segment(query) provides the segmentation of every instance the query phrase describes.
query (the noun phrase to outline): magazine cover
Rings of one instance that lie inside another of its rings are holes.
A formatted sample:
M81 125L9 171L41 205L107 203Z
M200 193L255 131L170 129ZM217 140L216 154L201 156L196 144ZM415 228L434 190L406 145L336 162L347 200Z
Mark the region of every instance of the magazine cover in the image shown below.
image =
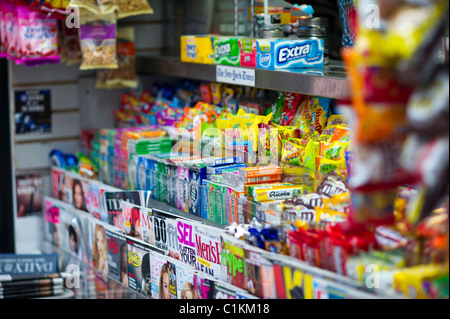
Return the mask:
M88 204L87 199L87 195L89 191L89 184L87 180L77 178L73 178L72 181L72 203L75 208L80 210L87 211L87 206Z
M38 174L16 174L16 193L17 215L18 218L40 214L42 211L43 189L43 182L42 175Z
M166 221L167 244L167 252L168 256L176 260L180 260L180 256L179 245L178 236L177 225L178 221L175 219L167 218Z
M175 261L173 262L176 266L177 291L177 299L198 299L197 291L194 286L194 274L195 272L193 268L180 262Z
M247 270L247 288L248 292L260 298L276 298L275 286L274 283L272 263L267 259L262 256L260 252L245 249L245 262Z
M167 262L168 274L168 279L169 291L170 299L177 299L177 272L176 265L168 260Z
M74 216L71 210L66 207L62 206L60 210L60 233L61 247L68 256L73 252L74 252L76 248L74 244L78 235L76 233L74 238L73 233L69 233L70 230L73 230L72 221ZM68 262L62 258L60 260L60 269L65 270L66 266L65 262Z
M64 179L63 176L64 174L62 170L54 167L52 167L51 170L52 191L53 198L57 199L61 199L62 197L62 183Z
M158 253L152 252L150 255L150 260L151 264L150 268L151 272L151 299L170 299L169 286L169 281L168 266L167 257Z
M207 278L201 274L195 272L194 277L194 288L197 294L198 299L215 299L215 281L211 279Z
M274 277L276 288L277 298L282 299L312 299L313 295L313 277L302 270L286 265L274 261L273 264Z
M124 225L121 228L124 230L126 235L136 238L152 245L155 245L154 226L154 218L152 215L152 210L148 208L143 207L124 201L121 202Z
M154 245L158 248L162 250L167 254L168 249L167 238L167 229L166 218L159 216L154 216L153 218L154 232Z
M128 298L128 274L127 251L126 237L116 232L106 229L105 231L107 246L107 257L110 280L108 282L108 299L124 299Z
M193 234L194 228L194 224L185 220L177 219L177 234L179 246L180 257L180 261L194 268L196 267L196 258L195 235Z
M236 289L233 287L222 282L216 282L214 286L214 291L213 298L216 299L236 299Z
M150 260L151 250L143 244L131 238L126 238L127 248L128 277L128 287L148 297L152 297L151 290L151 273Z
M146 201L146 197L145 196L147 192L143 191L118 191L116 192L105 192L106 205L108 212L108 223L125 231L124 226L124 222L122 212L122 201L129 202L140 206L149 207L145 205Z
M66 172L63 174L63 178L61 182L61 200L69 204L73 204L73 182L74 178L73 178L72 174Z
M210 276L218 280L222 280L222 269L220 261L220 256L221 238L220 234L213 229L209 227L195 223L194 227L194 231L196 254L196 264L195 269L200 272Z
M60 233L60 208L53 204L51 199L47 197L44 198L44 203L43 207L44 211L44 226L45 240L58 248L62 247L61 246Z
M247 272L246 268L244 250L234 238L230 236L222 237L221 253L222 273L223 279L225 282L242 289L247 290Z

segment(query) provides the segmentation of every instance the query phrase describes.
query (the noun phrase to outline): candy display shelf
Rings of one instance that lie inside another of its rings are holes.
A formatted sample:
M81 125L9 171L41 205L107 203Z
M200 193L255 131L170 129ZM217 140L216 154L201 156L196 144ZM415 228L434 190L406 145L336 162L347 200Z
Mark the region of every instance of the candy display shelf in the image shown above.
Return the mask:
M255 71L255 87L270 90L298 93L315 96L327 97L336 99L347 98L350 96L350 88L348 79L346 75L344 67L340 61L332 61L324 69L284 70L279 70L275 71L258 69L249 69ZM137 59L137 69L142 74L153 74L177 77L210 82L219 82L216 77L217 65L189 63L181 62L179 58L175 57L166 57L157 56L153 57L141 57Z

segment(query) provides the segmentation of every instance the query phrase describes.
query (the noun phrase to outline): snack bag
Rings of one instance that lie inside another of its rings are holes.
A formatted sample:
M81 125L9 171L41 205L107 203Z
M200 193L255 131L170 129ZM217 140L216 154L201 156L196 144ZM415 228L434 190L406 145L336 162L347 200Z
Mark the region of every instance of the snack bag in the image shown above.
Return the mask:
M103 14L107 14L112 13L119 8L119 0L97 0L100 11Z
M0 58L6 57L7 56L6 51L7 53L7 36L5 19L3 2L0 2Z
M145 14L152 14L155 12L154 11L149 4L147 0L118 0L119 2L119 6L117 15L118 19L121 19L130 16Z
M313 97L311 96L305 96L299 107L298 106L297 111L292 122L292 125L299 126L310 126L313 110Z
M329 158L320 157L318 163L318 171L323 172L321 173L327 174L333 172L344 179L347 179L347 169L346 165L345 158L343 157L337 160L327 159Z
M18 24L16 7L14 3L5 2L3 5L4 11L5 36L6 38L5 43L7 44L6 51L6 55L10 60L15 60L17 55L16 51L18 42L17 44L18 36L17 38L18 30Z
M303 94L292 93L286 92L285 95L283 103L283 109L279 123L280 125L287 126L291 125L294 119L294 117L301 102L303 98Z
M59 63L60 59L58 44L58 25L56 19L50 19L40 13L29 10L27 6L17 6L18 27L17 46L17 62L21 63L26 62L29 66L48 62Z
M68 66L76 63L81 62L81 58L82 56L79 38L78 35L78 30L75 28L67 28L65 24L66 23L62 23L62 34L61 55L61 59L65 58L64 60Z
M114 14L108 14L100 16L84 10L80 17L80 27L79 34L82 52L82 62L80 68L81 70L94 69L113 69L118 67L116 55L116 20Z
M281 161L286 163L290 163L299 166L301 165L301 160L303 153L306 149L304 147L296 144L288 140L283 140L283 146L281 156Z
M278 92L278 97L276 101L272 106L273 122L276 124L280 124L281 116L282 118L282 113L284 105L285 94L282 92Z
M69 7L73 7L80 8L80 17L82 9L87 10L95 14L101 14L101 10L99 4L97 0L70 0L69 5Z
M99 82L96 84L96 88L137 88L138 85L136 72L135 59L134 32L134 28L130 27L124 28L117 28L116 49L118 64L118 69L111 69L99 70L98 73L105 73L104 78L104 82Z
M321 135L325 127L329 116L331 98L324 98L318 97L313 99L312 109L311 122L311 129L313 132L316 131Z

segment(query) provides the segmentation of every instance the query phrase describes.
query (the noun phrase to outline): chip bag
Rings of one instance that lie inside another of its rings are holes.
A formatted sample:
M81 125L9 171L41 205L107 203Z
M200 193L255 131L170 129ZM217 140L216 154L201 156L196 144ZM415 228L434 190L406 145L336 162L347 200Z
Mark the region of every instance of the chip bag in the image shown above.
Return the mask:
M94 69L113 69L118 68L117 58L116 57L116 19L114 14L97 15L85 10L84 10L80 17L80 26L79 35L81 44L82 56L81 70Z

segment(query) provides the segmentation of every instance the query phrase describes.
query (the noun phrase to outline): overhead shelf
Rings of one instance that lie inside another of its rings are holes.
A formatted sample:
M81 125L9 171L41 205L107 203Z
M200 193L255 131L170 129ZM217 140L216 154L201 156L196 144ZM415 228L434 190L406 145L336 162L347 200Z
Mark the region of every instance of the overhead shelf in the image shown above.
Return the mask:
M273 71L269 70L255 69L255 87L268 90L283 91L339 99L350 98L350 85L343 66L340 61L333 61L323 69L287 70ZM175 57L169 57L155 56L153 57L139 57L137 60L137 69L142 74L155 74L196 80L201 81L216 82L216 65L189 63L181 62L179 58Z

